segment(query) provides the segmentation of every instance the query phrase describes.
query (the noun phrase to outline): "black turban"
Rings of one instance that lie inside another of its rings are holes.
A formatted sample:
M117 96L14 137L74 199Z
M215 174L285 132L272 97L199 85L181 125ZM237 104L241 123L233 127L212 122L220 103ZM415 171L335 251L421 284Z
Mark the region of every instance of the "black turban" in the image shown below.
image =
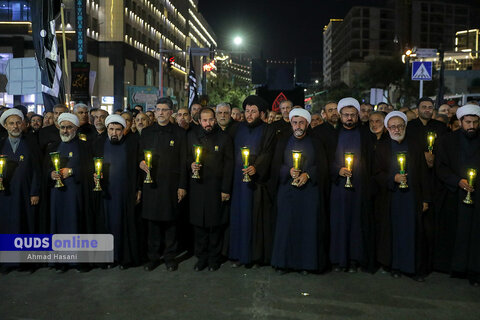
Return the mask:
M244 100L243 105L242 104L244 111L247 105L254 105L258 107L259 112L266 112L268 108L268 104L267 103L264 99L259 96L255 95L250 95Z

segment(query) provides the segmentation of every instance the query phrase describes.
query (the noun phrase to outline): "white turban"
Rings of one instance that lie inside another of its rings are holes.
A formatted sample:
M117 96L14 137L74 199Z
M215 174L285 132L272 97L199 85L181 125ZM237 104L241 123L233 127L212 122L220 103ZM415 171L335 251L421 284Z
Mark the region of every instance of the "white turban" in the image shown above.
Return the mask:
M5 122L7 118L13 115L19 116L22 120L22 121L24 120L24 116L22 112L19 110L15 108L10 108L1 115L0 119L0 123L5 127Z
M360 106L359 102L355 98L349 97L341 99L338 103L337 108L338 113L340 113L341 109L342 109L345 107L352 107L356 108L359 113L360 111Z
M389 113L388 113L385 118L384 123L385 127L388 127L388 122L391 118L395 117L399 117L404 120L406 126L408 122L407 116L402 112L398 111L393 111Z
M471 104L467 104L457 109L456 114L458 120L459 118L459 120L463 117L467 115L479 116L480 118L480 106Z
M126 129L126 123L125 119L121 116L117 114L112 114L107 117L105 121L105 125L107 128L109 124L112 123L118 123L122 125L124 129L125 127Z
M305 118L310 125L311 121L311 114L306 110L302 108L294 108L296 109L292 109L289 114L289 120L291 121L294 116L299 116Z
M75 125L77 127L79 127L80 126L78 117L74 114L65 112L59 115L61 116L58 117L58 121L57 121L59 125L64 121L68 121Z

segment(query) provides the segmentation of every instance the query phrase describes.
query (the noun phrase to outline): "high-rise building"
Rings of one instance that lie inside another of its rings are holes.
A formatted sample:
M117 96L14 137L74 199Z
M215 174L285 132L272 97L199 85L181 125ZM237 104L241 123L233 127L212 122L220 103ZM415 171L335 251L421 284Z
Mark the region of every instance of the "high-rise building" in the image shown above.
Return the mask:
M92 95L92 104L105 107L110 110L126 107L127 86L147 86L160 87L159 68L160 55L159 48L162 47L163 93L173 97L179 105L183 105L186 98L185 84L187 56L186 52L187 46L203 48L217 47L216 36L197 8L198 0L85 0L86 12L87 60L90 64L90 70L96 72ZM2 0L0 4L0 56L6 55L10 58L34 56L31 38L31 18L29 8L31 0L15 1ZM68 62L75 61L76 17L75 0L65 0L65 21L67 33ZM60 29L60 19L57 19L57 37L59 45L62 45ZM200 74L200 64L197 56L195 66ZM70 85L68 79L65 85L68 94ZM2 11L2 6L9 9Z
M342 21L335 25L329 24L324 30L324 82L327 86L344 82L351 85L352 79L356 72L361 71L366 65L365 61L381 56L394 56L401 55L406 49L419 48L435 48L453 52L455 45L455 35L457 31L471 29L477 24L476 18L479 14L479 5L475 6L467 1L425 0L388 0L381 6L372 7L356 6L351 8Z

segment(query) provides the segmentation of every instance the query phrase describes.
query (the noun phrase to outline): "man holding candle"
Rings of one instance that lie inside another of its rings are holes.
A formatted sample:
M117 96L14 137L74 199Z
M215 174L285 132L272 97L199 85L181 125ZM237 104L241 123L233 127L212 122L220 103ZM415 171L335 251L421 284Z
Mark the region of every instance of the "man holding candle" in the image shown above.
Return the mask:
M267 104L265 100L258 96L253 95L246 98L242 104L245 111L246 121L239 124L234 141L234 172L230 222L230 250L229 257L233 261L232 268L244 264L249 265L253 263L266 264L270 261L273 239L274 218L271 214L271 201L266 186L268 180L270 165L273 149L273 141L275 134L262 120L267 110ZM244 182L244 178L246 178L251 182Z
M145 173L142 178L143 182L146 174L150 172L152 183L144 183L141 191L142 203L142 217L147 220L148 230L148 256L149 262L143 267L147 271L153 271L160 263L160 259L163 254L167 271L174 271L178 269L178 264L175 259L177 251L177 221L179 212L178 205L186 195L187 184L186 135L185 130L170 122L170 118L173 112L173 101L169 98L159 98L155 110L156 123L143 131L140 142L139 158L142 159L139 166ZM150 155L151 167L147 166L144 154ZM151 150L146 154L144 150Z
M436 230L434 266L436 270L450 273L454 276L467 277L472 285L480 286L480 194L476 180L473 174L469 180L469 174L480 169L480 139L479 132L480 106L468 104L457 110L456 116L460 121L461 129L447 134L439 143L436 162L436 172L442 187L436 198ZM468 204L463 201L469 191L474 203Z
M305 274L314 271L322 271L326 268L328 261L325 235L326 235L325 194L328 179L327 160L321 143L310 135L307 130L311 120L311 114L306 109L293 109L289 114L289 120L294 134L285 134L280 137L276 145L274 157L272 163L271 179L276 192L277 208L277 215L274 244L271 264L281 273L291 269L300 271Z
M107 117L105 123L107 135L100 136L93 144L94 157L103 158L102 171L100 182L102 191L100 193L101 199L96 204L97 232L114 234L114 261L119 264L120 270L136 265L140 262L137 234L138 221L135 216L135 206L140 197L137 181L137 173L138 135L130 134L124 135L124 130L127 125L125 120L122 116L114 114ZM96 173L92 172L96 183L98 179Z
M341 120L341 126L333 142L330 166L331 189L330 202L330 223L331 229L330 258L335 271L343 271L356 272L359 265L372 272L374 268L374 250L373 217L370 188L371 167L374 137L367 126L358 125L360 108L359 102L353 98L345 98L340 100L337 107ZM348 187L350 182L353 187Z
M44 187L47 193L49 192L48 202L44 202L42 206L43 214L42 220L49 221L49 230L45 233L94 233L94 227L93 214L90 206L91 202L90 194L94 186L92 176L94 169L90 144L79 139L77 133L80 123L76 115L69 113L62 113L58 119L61 142L53 143L47 148L46 160L44 160L45 174L47 182ZM58 153L58 171L51 158L50 153ZM66 264L57 267L59 272L66 272ZM59 188L54 187L57 180L61 180L64 186ZM79 270L84 271L81 267Z
M390 139L378 143L375 155L375 180L380 188L386 192L381 205L376 207L376 214L383 216L383 223L376 226L382 230L376 233L383 236L377 248L377 260L382 266L390 268L392 276L397 278L404 274L411 276L414 280L423 281L428 271L423 214L428 208L428 204L431 200L431 187L422 147L411 137L406 137L407 117L403 112L393 111L386 116L384 123L389 133Z
M195 271L200 271L208 267L209 271L216 271L220 265L224 225L228 222L228 208L226 204L230 199L233 175L233 148L230 136L215 124L215 112L209 108L202 108L199 112L199 121L201 128L188 132L187 156L192 172L192 177L190 181L190 222L194 227L195 251L198 261L195 265ZM193 178L194 172L198 173L199 178Z
M24 117L22 112L14 108L5 110L0 118L0 124L6 129L8 136L0 140L0 180L4 190L0 191L0 234L7 234L36 233L37 208L40 198L40 182L41 170L39 162L40 154L37 144L33 141L27 139L22 133L21 127ZM2 273L7 273L14 265L2 265L0 269Z

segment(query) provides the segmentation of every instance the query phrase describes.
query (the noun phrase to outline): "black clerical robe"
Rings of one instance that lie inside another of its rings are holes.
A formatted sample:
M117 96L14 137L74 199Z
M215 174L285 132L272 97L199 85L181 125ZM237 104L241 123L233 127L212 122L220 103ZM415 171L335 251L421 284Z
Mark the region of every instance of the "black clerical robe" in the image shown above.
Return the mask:
M480 267L480 185L478 181L478 174L480 166L480 137L468 139L462 129L448 134L439 141L436 160L436 172L441 185L436 195L435 244L434 266L436 270L444 272L452 272L466 274L472 274L476 276L476 281L479 281ZM468 178L467 172L469 168L477 169L477 178L472 195L474 203L469 205L462 202L468 194L457 185L460 180Z
M316 271L323 271L328 264L328 237L327 233L328 227L327 209L328 170L326 153L320 141L308 134L302 139L296 139L290 132L284 132L279 138L276 145L271 167L271 176L269 186L272 190L274 207L275 239L272 260L272 265L279 268ZM293 167L292 150L302 151L301 170L311 176L304 186L299 188L291 185L292 180L289 169Z
M402 272L424 276L428 271L427 263L428 261L423 214L423 202L431 203L431 186L424 157L423 149L416 143L414 138L408 137L400 143L391 139L385 139L378 143L375 153L374 178L380 190L376 191L384 196L376 207L376 216L381 217L381 223L376 224L376 234L381 236L377 241L377 259L382 265ZM394 181L395 174L399 173L399 167L396 152L406 152L407 189L400 189L399 184Z
M42 222L40 228L42 233L95 233L95 224L94 213L91 204L91 194L94 187L93 177L94 169L93 155L89 143L82 141L76 137L67 143L51 143L47 148L43 163L43 182L44 194L47 201L42 201L41 212L41 218ZM49 154L52 152L61 152L60 163L60 168L73 168L73 175L61 181L66 185L62 188L54 188L55 181L51 179L51 172L55 170Z
M38 225L37 206L32 206L30 200L30 196L40 196L41 174L40 162L38 160L40 157L40 152L37 145L27 140L25 136L21 136L17 149L14 151L7 136L0 140L0 154L8 156L4 169L3 176L3 183L5 190L0 192L0 233L10 234L13 233L34 233L38 231Z
M102 192L94 192L94 198L101 198L96 201L94 209L98 227L97 232L102 232L114 234L115 239L115 261L123 265L136 265L140 262L138 232L141 227L140 222L135 215L136 195L140 186L139 182L138 151L138 136L133 134L128 134L122 138L118 144L112 144L107 135L103 135L96 139L93 145L93 151L94 157L103 157L103 178L101 181Z

